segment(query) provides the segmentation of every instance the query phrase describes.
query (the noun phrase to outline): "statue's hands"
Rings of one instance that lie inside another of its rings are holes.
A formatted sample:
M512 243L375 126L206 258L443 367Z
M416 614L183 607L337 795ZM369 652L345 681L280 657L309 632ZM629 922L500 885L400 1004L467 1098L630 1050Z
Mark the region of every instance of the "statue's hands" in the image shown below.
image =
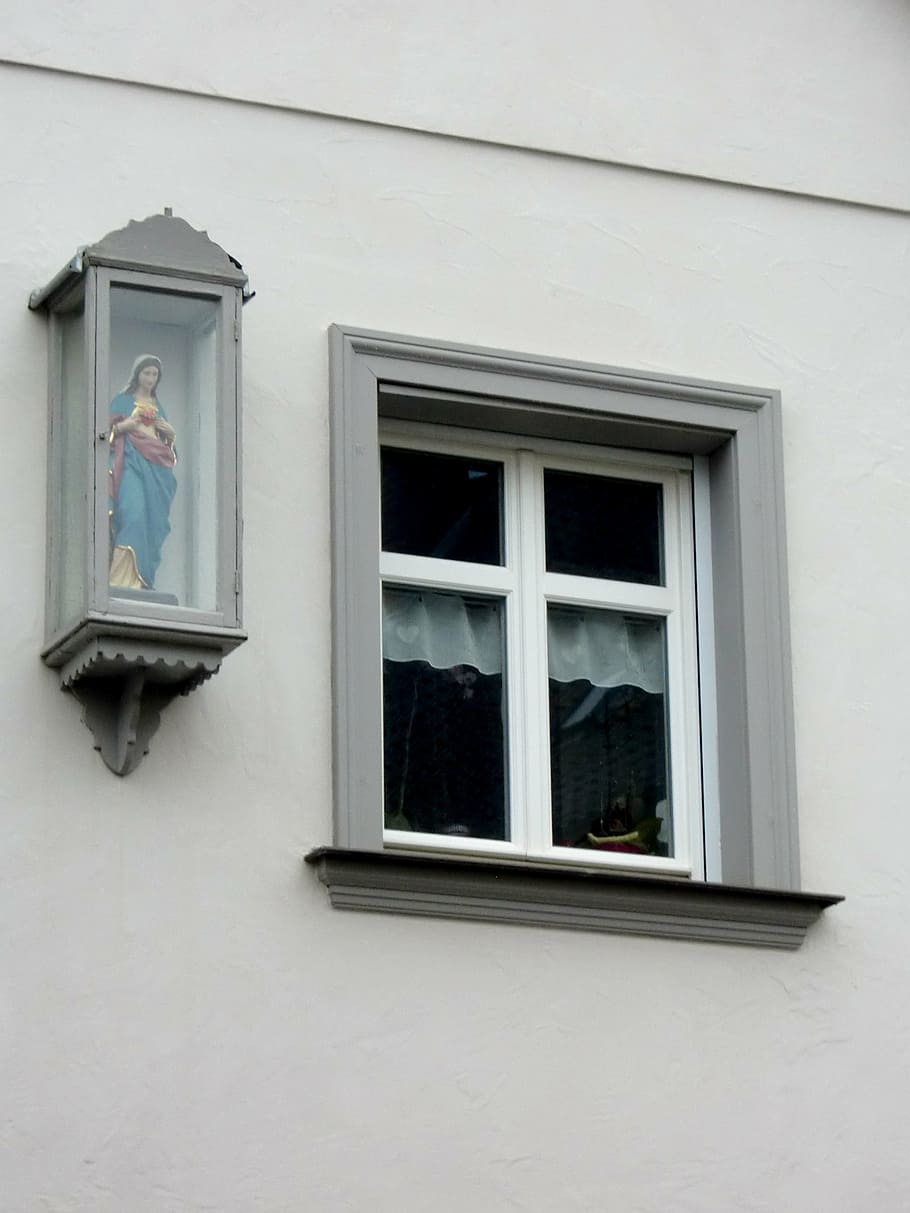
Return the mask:
M173 427L166 421L162 419L158 419L156 426L157 431L164 441L172 445L176 437L176 433Z
M137 431L142 428L141 422L137 418L129 417L115 424L113 428L113 432L115 436Z

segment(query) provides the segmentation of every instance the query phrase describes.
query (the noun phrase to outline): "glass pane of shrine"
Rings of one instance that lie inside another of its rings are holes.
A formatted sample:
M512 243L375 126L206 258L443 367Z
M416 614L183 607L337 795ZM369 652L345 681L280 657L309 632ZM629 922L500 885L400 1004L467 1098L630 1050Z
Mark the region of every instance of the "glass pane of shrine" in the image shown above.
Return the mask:
M205 297L113 286L110 293L109 423L111 428L108 478L110 531L109 595L128 611L128 602L176 606L211 611L218 610L218 462L219 436L217 300Z
M57 598L52 607L51 632L76 622L85 610L87 594L87 559L89 518L86 487L92 448L89 411L86 406L84 301L81 295L71 305L56 315L56 373L59 385L55 422L58 438L53 447L54 459L53 507L54 533L51 537L53 566L56 576Z

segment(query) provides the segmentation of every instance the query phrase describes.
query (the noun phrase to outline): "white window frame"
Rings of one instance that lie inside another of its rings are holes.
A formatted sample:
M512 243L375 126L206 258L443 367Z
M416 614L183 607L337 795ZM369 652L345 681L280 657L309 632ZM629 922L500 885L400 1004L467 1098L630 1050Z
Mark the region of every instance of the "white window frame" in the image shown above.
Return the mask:
M380 576L383 584L495 596L503 601L506 650L504 686L507 722L508 841L383 829L384 847L475 854L701 878L705 875L701 796L691 459L524 439L517 444L506 435L473 432L381 421L379 446L496 461L503 469L504 561L500 565L477 564L381 551ZM546 613L549 603L631 612L666 620L669 765L671 788L673 856L667 857L568 848L552 843ZM543 470L548 469L661 484L664 582L656 586L547 572L545 556Z
M706 879L748 887L794 890L799 887L779 399L776 392L475 348L335 326L331 329L335 847L378 853L383 851L378 491L380 418L606 448L624 448L693 458L695 469L695 522L700 633L710 632L711 660L700 662L698 684L706 781L706 820L715 815L718 835L706 850ZM710 561L698 515L710 520Z

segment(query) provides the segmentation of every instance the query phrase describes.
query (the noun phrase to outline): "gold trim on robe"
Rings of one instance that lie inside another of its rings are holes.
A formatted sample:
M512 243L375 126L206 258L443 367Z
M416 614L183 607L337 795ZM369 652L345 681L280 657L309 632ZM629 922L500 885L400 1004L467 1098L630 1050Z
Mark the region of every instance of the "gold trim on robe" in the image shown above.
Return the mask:
M122 546L115 546L112 556L109 577L109 585L117 587L135 589L147 588L139 574L134 550L130 547Z

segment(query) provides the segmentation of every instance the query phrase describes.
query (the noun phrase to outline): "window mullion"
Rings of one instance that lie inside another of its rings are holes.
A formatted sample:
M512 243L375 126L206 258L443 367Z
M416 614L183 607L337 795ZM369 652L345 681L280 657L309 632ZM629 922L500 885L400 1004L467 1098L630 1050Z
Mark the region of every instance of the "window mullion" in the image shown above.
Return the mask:
M543 474L540 459L530 451L522 450L518 455L520 538L519 600L522 632L524 643L522 657L526 692L520 707L527 739L523 762L525 777L524 803L528 853L542 855L551 846L550 803L550 759L547 660L546 606L543 590L545 569Z
M528 781L525 766L528 738L520 706L527 697L527 690L523 657L524 633L520 607L521 523L519 508L519 475L517 458L509 454L504 461L503 492L503 519L505 543L505 566L501 571L511 587L505 597L505 624L506 668L504 709L506 714L504 724L507 741L508 769L506 793L510 843L523 855L527 849L527 828L524 808Z

